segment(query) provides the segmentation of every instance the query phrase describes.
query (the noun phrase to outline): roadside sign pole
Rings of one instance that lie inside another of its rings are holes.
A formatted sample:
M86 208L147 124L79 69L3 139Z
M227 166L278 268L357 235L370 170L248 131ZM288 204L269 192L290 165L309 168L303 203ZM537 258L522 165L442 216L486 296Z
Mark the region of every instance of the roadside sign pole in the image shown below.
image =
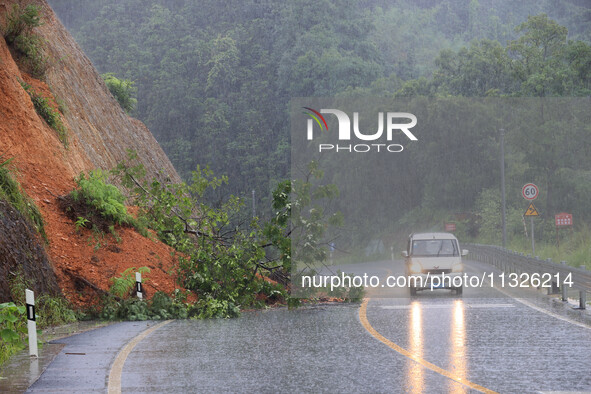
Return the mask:
M506 213L505 180L505 166L504 143L504 129L499 129L500 135L500 150L501 180L501 185L502 207L502 245L505 249L507 240L506 221Z
M532 253L532 257L535 257L535 248L534 229L534 223L533 216L530 216L531 228L531 237Z
M535 248L534 227L534 223L533 216L539 216L539 213L536 209L532 201L526 210L524 216L530 216L531 230L531 238L532 252L532 256L535 257ZM539 189L534 183L528 183L522 187L522 195L526 200L531 201L535 200L539 194ZM525 222L524 225L525 228Z
M569 227L573 230L573 221L572 214L561 212L562 213L555 214L555 219L556 237L558 248L560 247L560 243L559 232L560 229L565 227Z

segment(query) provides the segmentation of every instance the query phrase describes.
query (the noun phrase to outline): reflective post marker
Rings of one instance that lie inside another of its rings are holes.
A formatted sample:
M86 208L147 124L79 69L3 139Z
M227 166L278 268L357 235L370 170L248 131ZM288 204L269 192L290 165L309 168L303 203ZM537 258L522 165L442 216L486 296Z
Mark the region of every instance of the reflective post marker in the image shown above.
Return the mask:
M36 326L35 309L34 294L32 290L26 289L26 301L27 323L29 343L29 352L30 356L34 357L38 357L37 335Z
M136 290L137 296L139 299L143 299L142 286L141 274L140 272L136 272Z

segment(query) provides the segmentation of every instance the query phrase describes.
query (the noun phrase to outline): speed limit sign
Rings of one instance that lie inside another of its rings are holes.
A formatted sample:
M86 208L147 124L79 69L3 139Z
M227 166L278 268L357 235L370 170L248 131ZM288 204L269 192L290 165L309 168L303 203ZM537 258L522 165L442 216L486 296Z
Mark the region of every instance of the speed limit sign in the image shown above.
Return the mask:
M524 185L522 189L522 196L527 200L533 200L537 198L539 193L538 187L534 184L533 183L529 183L525 185Z

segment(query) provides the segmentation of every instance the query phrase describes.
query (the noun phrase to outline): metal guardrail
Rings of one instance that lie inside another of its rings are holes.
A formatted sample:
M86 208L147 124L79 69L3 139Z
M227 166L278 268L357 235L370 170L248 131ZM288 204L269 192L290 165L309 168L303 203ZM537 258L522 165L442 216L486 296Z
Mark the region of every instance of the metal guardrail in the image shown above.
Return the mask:
M553 282L549 293L557 293L559 289L562 294L562 300L566 302L569 288L579 290L579 309L586 309L586 293L591 291L591 271L566 265L566 261L559 264L553 262L549 259L545 260L508 250L498 246L475 244L464 244L469 250L469 257L474 260L490 264L507 273L549 274L553 276L558 273L561 280L571 274L572 283L572 287L563 285L562 283Z

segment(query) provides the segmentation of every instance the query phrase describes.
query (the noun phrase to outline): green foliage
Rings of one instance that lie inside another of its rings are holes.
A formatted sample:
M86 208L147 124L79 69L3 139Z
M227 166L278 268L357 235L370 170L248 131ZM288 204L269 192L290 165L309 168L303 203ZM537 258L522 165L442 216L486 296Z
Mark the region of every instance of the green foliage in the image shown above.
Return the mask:
M297 287L297 278L305 271L313 269L318 264L322 264L327 258L327 233L333 232L342 225L343 219L342 214L329 207L339 195L339 191L334 184L321 184L324 175L317 162L311 162L307 166L301 179L280 182L273 193L273 206L274 216L262 226L262 237L273 245L272 253L281 264L285 273L289 273L293 287ZM289 233L289 237L284 236Z
M185 181L191 182L191 171L198 166L204 168L209 165L215 173L229 175L228 193L243 197L250 196L251 190L256 189L260 214L271 215L271 192L279 181L288 177L289 166L288 121L285 112L289 98L307 92L312 95L333 94L340 90L368 85L383 72L378 51L369 40L368 33L372 28L364 6L350 1L339 1L337 6L299 1L292 3L269 2L251 7L239 1L171 4L152 1L140 2L134 0L128 5L135 9L133 19L120 4L93 3L81 8L56 1L51 3L67 26L71 21L76 27L68 26L101 72L111 71L137 83L139 104L135 113L153 132ZM220 195L212 191L204 196L211 204L220 199ZM310 24L300 22L310 16Z
M491 189L487 189L481 193L476 203L476 211L481 218L480 229L480 238L484 240L488 243L498 243L502 234L501 229L501 207L499 190Z
M189 315L190 309L195 307L190 307L185 303L176 299L173 299L163 292L156 292L151 300L147 301L132 297L120 301L110 298L106 301L100 314L100 317L107 320L130 320L132 321L145 320L187 319Z
M186 319L188 316L188 308L186 304L175 299L173 299L163 292L160 291L155 293L151 300L149 308L151 314L151 318L156 320L177 319Z
M111 71L137 82L139 103L136 114L153 132L185 181L191 181L191 169L208 165L217 174L227 174L229 193L249 199L254 188L259 217L273 217L271 192L281 180L289 178L289 123L286 111L290 98L298 96L372 95L381 97L429 95L498 96L545 94L587 96L591 87L589 43L591 36L587 15L590 9L581 2L495 0L494 7L477 0L416 1L412 0L354 2L350 0L269 2L218 1L208 0L198 3L129 0L125 6L116 2L100 1L73 4L64 0L53 0L52 5L101 72ZM416 184L396 202L395 216L387 217L392 222L405 212L442 195L443 206L435 209L457 209L449 206L454 199L453 184L431 185L441 173L461 174L472 168L430 151L427 160L414 167L428 166L442 170L431 175L418 174ZM490 163L490 137L480 128L469 143L475 157L484 157L483 166ZM545 35L544 31L555 31L561 34L554 50L542 61L540 48L534 50L533 38ZM482 189L495 186L488 171L486 176L470 177L471 201L461 201L467 211L473 208L474 198ZM221 191L210 191L203 196L212 205L222 198ZM450 133L437 142L463 141L464 135ZM568 28L570 41L564 42L562 31L552 21ZM534 55L530 70L523 66L529 53ZM535 16L528 23L528 15L545 12L549 17ZM381 186L378 176L370 189ZM420 137L422 148L430 140Z
M87 175L81 173L75 180L78 187L69 194L76 201L82 201L89 206L93 208L106 219L116 224L121 225L127 224L128 225L135 223L132 216L128 213L125 204L125 197L116 186L107 183L108 174L98 169L92 171ZM88 220L91 218L84 218Z
M91 229L91 234L88 238L86 244L90 246L94 244L94 250L96 251L100 249L103 245L105 242L105 233L98 228L98 227L93 225Z
M108 302L104 305L100 315L101 318L107 320L120 320L141 321L149 319L148 304L144 301L137 298L128 298L119 302L112 299L108 299Z
M56 131L61 142L67 148L69 143L68 138L67 131L64 125L59 111L55 110L48 99L35 92L31 85L28 84L23 81L19 81L21 85L29 95L32 101L38 115L45 120L48 125Z
M13 43L20 35L27 34L34 28L41 25L40 8L34 4L30 4L23 8L20 4L17 3L12 5L12 8L7 17L7 25L2 33L8 43Z
M120 276L112 278L111 279L112 284L109 290L112 294L116 296L121 298L125 298L129 297L132 293L134 289L136 282L135 277L135 273L138 272L142 274L149 273L150 269L147 267L140 267L136 269L135 267L130 267L120 274ZM146 278L142 278L143 283L147 281Z
M135 298L131 298L125 300L121 302L118 312L118 318L121 319L134 321L137 320L148 320L149 316L148 307L147 303L142 300Z
M338 224L340 218L338 214L328 215L322 207L314 205L317 200L331 198L337 194L334 186L310 185L305 182L292 183L288 181L280 183L273 194L274 217L261 225L256 217L245 223L240 220L243 201L233 196L213 207L205 203L203 197L209 191L215 190L227 182L226 177L216 178L208 168L194 170L191 184L164 184L156 180L146 181L143 166L133 164L137 156L134 152L130 152L128 161L120 163L113 172L136 199L135 203L140 207L140 214L163 241L183 254L179 257L178 277L181 285L197 294L200 300L197 316L234 316L234 311L242 307L256 304L257 293L264 295L270 299L284 300L288 298L284 287L270 285L262 276L271 276L281 281L284 286L288 283L291 269L292 238L300 245L304 245L300 257L303 262L320 261L325 258L324 246L320 240L326 226ZM318 178L322 175L315 165L310 165L310 178ZM291 217L297 218L293 223Z
M9 169L9 165L12 159L8 159L4 160L4 156L0 154L0 197L8 202L28 220L41 235L47 243L47 236L45 232L43 218L39 209L32 199L26 194L13 174L14 170Z
M42 79L50 66L49 60L48 60L43 51L44 51L45 41L40 35L21 35L16 38L13 45L22 55L22 61L26 67L30 70L32 76Z
M441 111L433 114L443 124L456 125L454 104L467 113L483 114L473 99L444 102L447 97L588 96L591 89L591 29L582 16L590 11L583 2L519 1L500 0L492 8L477 0L365 2L339 0L244 3L239 1L169 2L131 0L126 6L113 2L89 2L75 6L64 0L53 0L57 10L100 70L112 70L137 82L140 103L136 113L156 135L187 183L193 179L190 169L208 164L218 173L228 174L230 193L249 197L254 188L257 193L257 214L266 221L258 223L261 238L242 237L241 243L272 241L264 253L283 267L273 271L273 275L291 266L292 241L284 237L291 213L302 213L293 229L307 229L317 241L322 230L306 220L317 218L321 211L308 212L292 204L299 185L279 181L289 176L289 126L286 114L288 100L295 96L374 94L389 97L431 95L440 99ZM498 144L496 119L485 114L469 127L425 128L416 147L405 148L404 159L394 159L391 166L378 165L365 185L370 191L394 184L397 192L381 214L379 223L370 221L351 227L348 241L367 242L356 235L361 226L382 234L399 230L405 223L438 226L457 212L471 217L457 229L473 237L479 233L492 241L499 240L498 191ZM518 180L531 179L545 188L538 207L550 217L553 212L569 208L585 221L591 220L588 198L589 172L586 150L591 134L588 126L544 123L544 115L553 108L545 107L528 120L507 127L507 167L509 190L521 187ZM189 187L147 183L137 196L144 199L145 219L166 242L188 253L182 267L188 281L208 294L230 278L219 265L233 268L234 257L209 258L225 255L233 241L225 244L215 238L216 233L249 222L243 208L228 221L218 212L199 214L199 203L226 201L220 188L210 188L200 195ZM515 237L522 233L521 208L508 194L510 228ZM322 249L306 248L310 261L323 258ZM545 241L553 235L547 219L540 234ZM194 243L206 244L202 257L194 250ZM573 114L572 119L586 123L584 114ZM279 186L274 197L262 196ZM273 207L273 197L282 208ZM366 207L358 204L356 214ZM421 119L421 128L429 119Z
M113 297L107 298L103 305L100 317L109 320L147 320L184 319L188 317L189 309L188 305L184 301L183 296L177 291L174 299L162 292L156 292L151 300L147 301L139 299L135 297L131 297L135 286L135 273L139 272L143 274L149 273L150 269L146 267L135 268L131 267L120 274L120 276L111 279L112 284L109 290L111 294L119 298L119 301ZM145 283L147 279L143 277L142 280Z
M591 269L591 229L585 224L570 228L566 228L559 230L558 234L551 232L552 236L549 240L537 240L535 245L536 255L543 259L551 258L553 262L559 263L562 261L566 261L568 265L578 268L584 266L587 270ZM531 243L531 238L526 238L523 233L521 236L515 236L511 238L508 247L509 249L526 254L532 254Z
M12 6L7 18L7 25L3 30L3 34L8 44L11 45L22 58L31 71L32 75L39 78L43 77L49 65L46 57L43 52L45 43L42 37L32 32L32 29L42 24L39 5L31 4L24 7L17 3Z
M111 93L116 99L122 108L128 113L133 112L137 104L137 99L133 95L138 91L133 81L126 79L120 80L112 73L106 73L101 75Z
M72 308L71 304L64 298L59 296L40 295L36 300L36 314L38 315L37 322L38 327L43 328L61 325L74 322L77 320L77 314Z
M348 287L341 286L334 289L330 294L331 296L343 299L346 302L357 303L362 301L364 297L365 293L365 289L362 287L358 287L354 286ZM345 272L344 277L350 278L354 277L354 274L346 273ZM339 278L342 274L340 270L339 269L336 274Z
M298 295L302 298L290 298L287 303L290 309L299 306L301 302L292 302L296 300L299 301L304 298L309 301L314 302L322 302L331 301L331 299L337 299L342 302L353 303L357 303L362 301L365 295L365 288L362 286L345 286L350 283L354 283L346 280L339 286L331 287L330 283L323 287L303 288L302 285L303 276L312 277L318 275L318 271L312 268L306 267L306 269L295 272L292 276L292 286L302 288L302 291ZM340 270L336 270L335 276L352 279L355 275L350 273L344 273ZM360 260L355 261L359 262Z
M75 223L76 229L76 231L79 231L81 228L86 227L86 226L89 222L89 220L83 217L78 217L78 218Z
M501 244L502 230L501 197L499 189L484 189L478 197L475 204L475 213L479 219L477 224L478 228L478 241L484 243L497 244ZM524 211L521 207L507 206L506 218L507 222L506 225L508 238L521 237L524 232L525 220L522 215Z
M77 317L70 304L64 297L47 294L41 294L36 296L35 305L36 305L37 325L40 328L44 328L69 323L75 321ZM16 304L20 306L24 305L26 297L26 289L31 289L32 285L25 277L23 271L17 271L15 275L11 278L9 282L11 298Z
M4 363L9 357L25 347L26 342L25 342L27 330L26 321L26 308L23 306L18 306L11 302L0 304L0 365Z
M142 214L161 239L188 257L180 257L179 273L184 287L197 292L200 298L208 295L221 301L227 301L229 306L225 310L232 310L231 305L247 305L252 303L259 282L255 277L255 268L264 255L262 249L258 247L255 238L255 232L245 233L231 228L231 217L236 215L241 205L239 200L232 197L217 210L199 201L208 188L216 188L226 181L225 177L217 178L207 169L194 171L192 184L166 185L154 180L149 184L142 184L134 177L143 174L143 168L137 167L129 168L122 163L118 167L117 172L122 178L123 184L133 189L138 204L142 210Z
M9 357L24 348L27 342L27 323L25 301L25 289L31 288L31 284L26 280L23 273L19 271L9 280L10 294L14 302L0 304L0 365L4 363ZM37 328L43 328L72 322L77 319L76 313L72 310L70 305L64 298L45 294L38 296L35 301L35 309L37 321Z
M86 175L82 172L75 180L78 186L68 196L60 197L60 205L63 210L75 223L77 232L86 227L92 231L88 239L88 245L93 244L96 251L106 242L105 234L110 233L118 243L121 239L115 229L116 225L133 227L143 236L150 237L143 219L137 220L127 212L125 204L125 197L117 187L107 182L108 174L100 170L95 170Z
M479 41L474 41L467 47L461 48L456 54L451 50L442 50L434 62L438 68L434 76L433 83L441 86L440 89L465 96L491 96L512 91L516 84L510 73L511 61L506 51L499 42L484 39Z
M201 319L216 318L229 318L238 317L240 313L240 308L233 303L225 300L216 299L208 295L204 299L200 299L196 304L193 313L195 318Z
M12 274L14 275L9 279L9 286L11 299L19 305L24 305L26 297L26 289L31 287L29 282L26 278L22 270L20 270Z
M564 91L565 87L569 90L568 82L563 79L572 77L565 71L570 66L562 62L567 42L568 29L548 18L546 14L529 16L527 21L516 27L516 31L522 33L520 38L510 42L508 46L508 52L516 58L512 65L515 75L521 83L521 89L526 95L541 96L570 93Z

